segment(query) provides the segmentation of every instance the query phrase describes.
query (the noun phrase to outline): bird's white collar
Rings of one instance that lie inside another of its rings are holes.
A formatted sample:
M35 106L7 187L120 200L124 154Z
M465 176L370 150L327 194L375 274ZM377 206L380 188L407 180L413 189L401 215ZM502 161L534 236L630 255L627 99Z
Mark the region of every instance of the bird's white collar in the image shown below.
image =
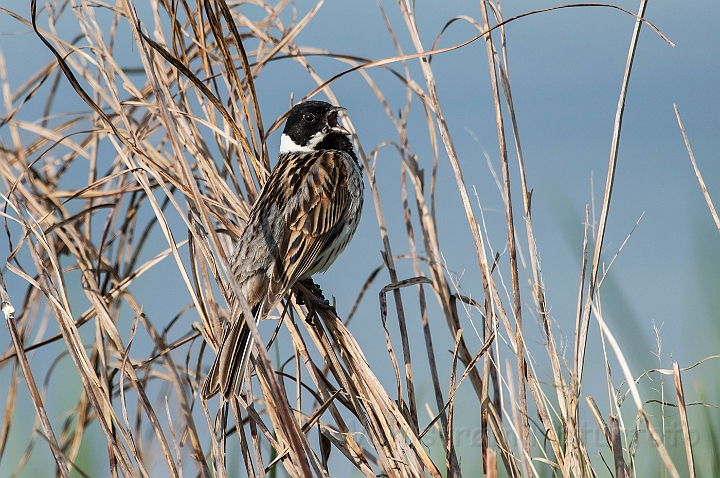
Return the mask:
M321 142L326 135L322 132L319 132L312 136L307 146L301 146L294 142L288 135L283 133L281 137L279 152L281 154L300 152L310 152L315 151L315 146Z

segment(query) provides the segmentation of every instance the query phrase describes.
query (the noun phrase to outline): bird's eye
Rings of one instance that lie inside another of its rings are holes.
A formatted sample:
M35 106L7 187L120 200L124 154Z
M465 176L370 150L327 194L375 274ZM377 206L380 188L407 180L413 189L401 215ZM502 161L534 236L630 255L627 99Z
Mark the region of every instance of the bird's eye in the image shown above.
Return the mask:
M308 123L312 123L315 122L316 118L316 117L314 114L310 113L305 113L302 118L303 118L304 121Z

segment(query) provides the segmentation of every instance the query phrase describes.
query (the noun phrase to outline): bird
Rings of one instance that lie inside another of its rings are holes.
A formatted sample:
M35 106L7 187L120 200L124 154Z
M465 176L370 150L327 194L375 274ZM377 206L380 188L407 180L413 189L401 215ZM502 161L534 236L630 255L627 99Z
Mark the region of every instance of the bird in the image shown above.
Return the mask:
M271 311L296 282L309 278L313 274L326 271L353 238L361 217L364 185L361 167L349 136L350 132L338 122L338 114L345 109L322 101L309 100L296 104L290 111L281 137L278 161L253 205L244 228L231 256L230 268L254 315L253 319L244 317L242 313L228 324L216 358L204 382L201 394L205 401L220 393L225 402L239 396L244 374L252 351L253 338L246 321L255 319L256 324ZM241 310L236 305L229 310ZM232 302L238 300L230 293Z

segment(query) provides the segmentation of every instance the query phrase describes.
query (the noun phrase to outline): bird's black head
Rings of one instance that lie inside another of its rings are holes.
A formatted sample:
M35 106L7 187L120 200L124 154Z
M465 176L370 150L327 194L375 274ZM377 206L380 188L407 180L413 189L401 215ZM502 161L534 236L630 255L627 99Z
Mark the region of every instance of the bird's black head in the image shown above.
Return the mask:
M294 106L289 115L281 139L280 154L296 152L307 152L330 149L341 150L354 154L351 141L346 137L351 133L340 125L337 117L339 112L344 109L322 101L305 101Z

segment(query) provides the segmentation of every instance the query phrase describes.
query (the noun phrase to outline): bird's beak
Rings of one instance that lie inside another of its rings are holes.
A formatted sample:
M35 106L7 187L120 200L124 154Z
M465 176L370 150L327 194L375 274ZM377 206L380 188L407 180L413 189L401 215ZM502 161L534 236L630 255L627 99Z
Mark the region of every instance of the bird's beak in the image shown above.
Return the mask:
M335 107L329 111L326 118L327 122L327 131L339 134L349 135L352 134L348 130L338 123L338 119L337 117L339 112L346 109L342 107Z

